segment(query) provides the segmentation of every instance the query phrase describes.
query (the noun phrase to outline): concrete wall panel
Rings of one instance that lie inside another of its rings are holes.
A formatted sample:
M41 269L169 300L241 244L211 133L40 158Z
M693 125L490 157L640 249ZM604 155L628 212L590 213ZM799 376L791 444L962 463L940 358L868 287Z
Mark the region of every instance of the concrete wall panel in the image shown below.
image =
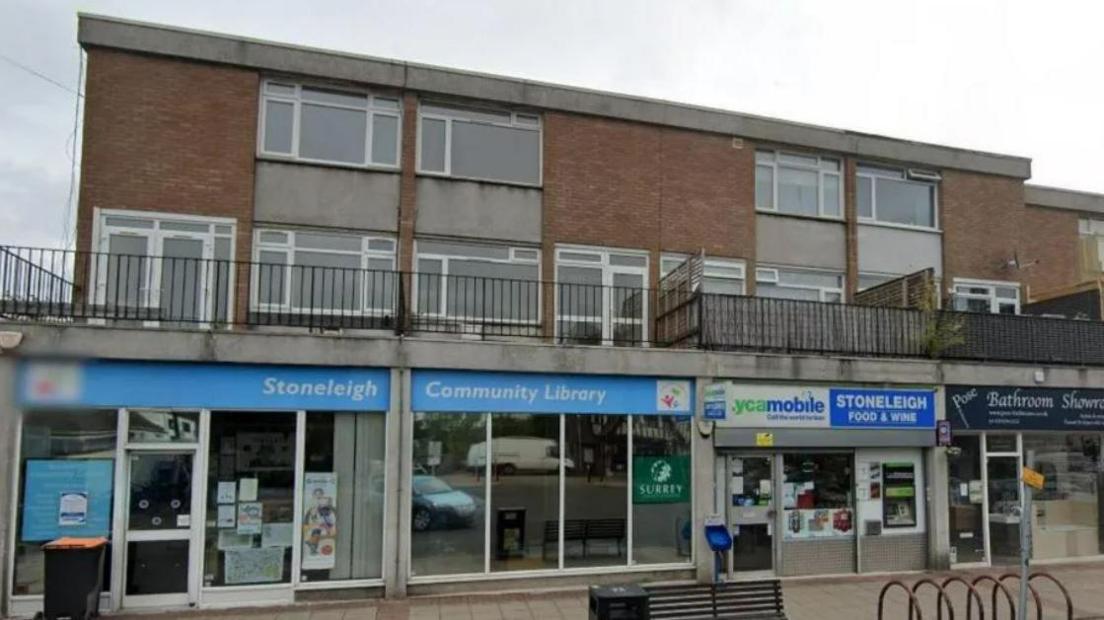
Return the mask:
M756 244L756 259L761 264L772 264L834 269L842 271L846 270L846 230L843 222L823 221L807 218L780 216L759 213L757 217Z
M541 189L427 177L420 177L417 183L416 233L538 243L541 241Z
M872 272L904 275L928 268L934 268L937 276L942 275L942 236L936 233L872 225L859 225L858 230L858 268L861 273Z
M256 170L255 217L257 221L266 222L362 229L393 232L397 231L399 191L399 175L394 173L327 167L268 161L258 161Z

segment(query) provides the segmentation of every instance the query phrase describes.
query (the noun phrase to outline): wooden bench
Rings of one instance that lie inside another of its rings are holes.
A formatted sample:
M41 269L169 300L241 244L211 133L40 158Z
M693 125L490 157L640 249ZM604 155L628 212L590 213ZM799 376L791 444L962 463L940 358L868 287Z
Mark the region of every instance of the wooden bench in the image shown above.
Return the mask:
M618 556L623 555L623 547L626 535L626 524L625 519L614 518L610 519L564 519L563 538L565 545L569 542L580 542L583 549L583 557L587 557L588 551L588 543L592 541L612 541L616 543ZM558 548L559 538L559 520L549 520L545 521L542 551L542 559L547 559L549 549L554 551Z
M699 584L675 586L644 586L649 594L649 611L651 620L704 620L708 619L771 620L786 620L784 609L781 583L777 580L734 582L715 584Z

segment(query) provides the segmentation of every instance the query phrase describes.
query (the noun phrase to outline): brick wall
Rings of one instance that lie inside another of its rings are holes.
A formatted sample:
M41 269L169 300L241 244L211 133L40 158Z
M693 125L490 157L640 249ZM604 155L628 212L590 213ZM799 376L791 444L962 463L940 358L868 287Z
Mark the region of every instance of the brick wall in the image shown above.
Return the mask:
M944 296L954 278L966 278L1009 281L1021 281L1021 272L1006 265L1017 250L1023 255L1019 242L1024 216L1023 180L944 169L940 192L940 225L943 231L944 277Z
M1023 271L1023 280L1030 288L1030 293L1034 294L1077 284L1082 278L1080 274L1079 233L1078 223L1080 215L1075 212L1032 206L1028 205L1024 211L1021 241L1022 249L1020 259L1026 263L1039 262Z
M712 256L754 259L754 146L743 142L734 143L731 137L598 118L550 112L544 116L544 185L543 200L544 276L553 279L555 245L565 243L641 249L651 252L652 284L657 280L660 251L695 252L703 249Z
M1073 212L1024 205L1023 181L1016 179L945 170L940 192L941 224L943 231L945 292L954 277L1011 281L1018 281L1030 288L1024 291L1024 300L1031 291L1042 291L1075 284L1078 278L1078 215ZM1017 255L1022 267L1017 269L1007 263Z
M78 249L90 249L94 208L137 210L229 217L238 219L236 248L238 260L249 260L253 206L254 168L258 103L258 74L252 71L153 57L91 47L88 51L78 229Z

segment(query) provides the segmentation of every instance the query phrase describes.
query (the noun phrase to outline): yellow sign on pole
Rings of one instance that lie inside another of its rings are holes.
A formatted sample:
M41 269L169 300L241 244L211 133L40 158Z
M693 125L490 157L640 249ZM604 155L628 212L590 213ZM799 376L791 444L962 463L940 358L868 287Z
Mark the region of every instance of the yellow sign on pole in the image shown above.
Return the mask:
M1029 468L1025 467L1023 469L1023 480L1025 484L1037 490L1043 490L1045 479L1043 474Z
M764 432L760 433L756 433L756 447L765 447L769 448L774 446L774 434L769 432Z

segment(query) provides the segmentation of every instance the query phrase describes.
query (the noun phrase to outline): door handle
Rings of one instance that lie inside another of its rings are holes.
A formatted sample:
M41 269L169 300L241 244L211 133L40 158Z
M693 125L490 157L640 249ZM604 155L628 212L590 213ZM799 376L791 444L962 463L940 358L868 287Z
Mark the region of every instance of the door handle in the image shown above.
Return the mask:
M773 509L768 509L766 513L768 517L772 519L776 517L777 514L775 509L771 508Z

